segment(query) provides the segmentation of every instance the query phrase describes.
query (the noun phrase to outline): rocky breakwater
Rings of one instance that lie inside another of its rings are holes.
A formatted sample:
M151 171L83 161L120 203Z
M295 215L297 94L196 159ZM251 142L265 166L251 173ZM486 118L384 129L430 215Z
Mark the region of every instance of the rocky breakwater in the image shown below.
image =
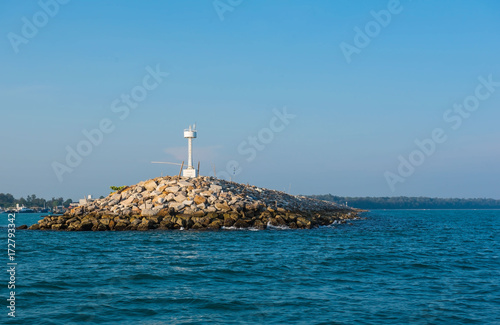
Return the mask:
M294 196L281 192L226 181L210 177L188 178L167 177L153 179L129 186L111 194L105 198L93 201L73 209L60 216L48 216L28 228L34 230L51 230L84 231L174 229L195 229L248 228L265 229L269 227L309 228L336 223L341 223L357 217L357 210L339 206L329 202L298 196Z

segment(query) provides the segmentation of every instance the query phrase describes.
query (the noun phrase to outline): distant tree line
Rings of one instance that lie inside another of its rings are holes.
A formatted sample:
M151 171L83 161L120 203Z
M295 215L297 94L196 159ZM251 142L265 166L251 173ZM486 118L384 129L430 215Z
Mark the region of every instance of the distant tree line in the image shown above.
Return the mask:
M62 197L58 198L52 198L51 200L47 200L42 198L37 198L35 194L30 195L25 198L21 197L20 199L16 199L13 195L8 193L6 194L0 192L0 207L5 209L11 207L15 207L17 204L26 206L27 208L38 207L45 207L52 208L57 206L61 206L68 207L72 200L68 199L64 200Z
M448 198L413 197L406 197L402 196L396 197L345 197L328 194L326 195L314 195L308 196L313 198L333 202L337 204L345 205L347 201L348 206L363 209L500 209L500 200L481 198L470 199Z

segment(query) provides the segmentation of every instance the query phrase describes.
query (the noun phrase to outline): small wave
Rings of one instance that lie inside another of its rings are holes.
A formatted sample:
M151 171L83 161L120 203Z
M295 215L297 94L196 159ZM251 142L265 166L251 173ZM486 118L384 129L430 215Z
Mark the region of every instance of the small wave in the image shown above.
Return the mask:
M229 227L223 226L220 228L223 230L247 230L250 228L238 228L233 226Z
M338 220L334 220L331 224L325 225L321 225L317 227L321 229L324 228L336 228L336 226L343 224L343 223Z
M292 229L287 226L282 225L280 226L273 226L269 221L267 224L267 229L272 230L288 230Z
M261 229L254 227L250 227L238 228L233 226L229 227L223 226L222 225L221 230L240 230L251 231L260 231Z

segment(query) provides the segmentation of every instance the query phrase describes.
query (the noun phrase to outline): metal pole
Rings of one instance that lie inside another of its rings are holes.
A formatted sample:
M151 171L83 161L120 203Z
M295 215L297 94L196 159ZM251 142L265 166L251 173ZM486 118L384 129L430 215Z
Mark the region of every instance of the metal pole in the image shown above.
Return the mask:
M192 169L193 168L192 157L192 138L188 138L188 169Z
M181 165L180 171L178 177L178 181L179 181L181 176L182 170L184 164L184 160Z

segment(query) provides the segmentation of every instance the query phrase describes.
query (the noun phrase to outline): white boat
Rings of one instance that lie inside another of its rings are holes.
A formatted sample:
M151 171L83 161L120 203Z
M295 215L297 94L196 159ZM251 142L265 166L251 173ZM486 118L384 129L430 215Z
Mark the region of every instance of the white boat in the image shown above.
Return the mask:
M17 209L17 213L33 213L34 211L34 210L27 208L24 206L19 207L18 205Z

